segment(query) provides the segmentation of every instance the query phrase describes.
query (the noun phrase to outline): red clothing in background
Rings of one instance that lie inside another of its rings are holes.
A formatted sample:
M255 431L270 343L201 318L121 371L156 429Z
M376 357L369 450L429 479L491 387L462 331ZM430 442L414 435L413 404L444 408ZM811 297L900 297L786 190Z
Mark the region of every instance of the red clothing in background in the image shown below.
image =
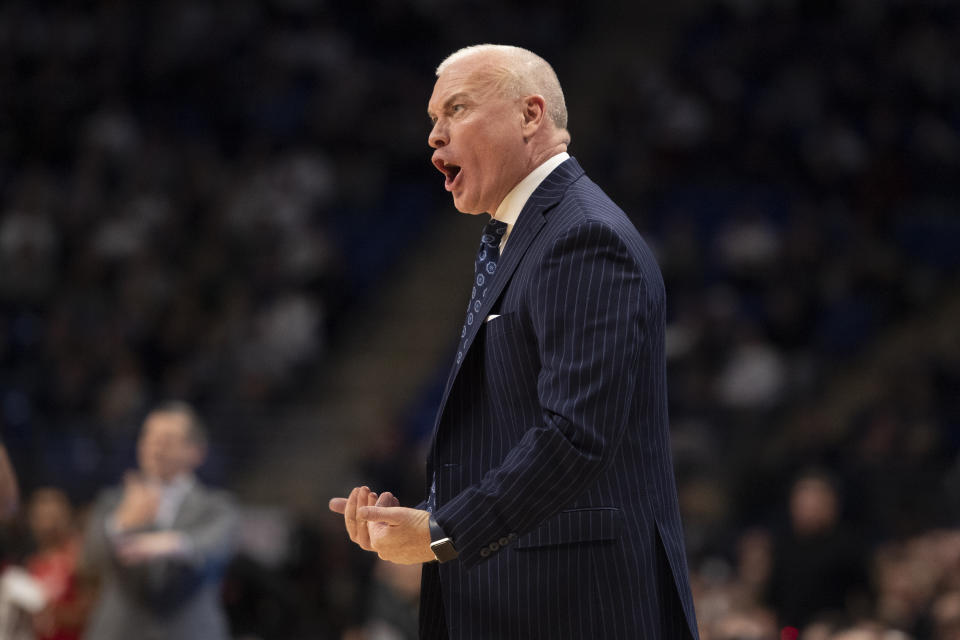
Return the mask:
M48 598L48 606L37 616L40 620L37 631L37 640L79 640L82 632L82 626L69 619L76 617L70 613L76 609L78 598L76 571L79 543L72 539L59 548L43 551L33 555L27 560L26 567L30 574L41 583Z

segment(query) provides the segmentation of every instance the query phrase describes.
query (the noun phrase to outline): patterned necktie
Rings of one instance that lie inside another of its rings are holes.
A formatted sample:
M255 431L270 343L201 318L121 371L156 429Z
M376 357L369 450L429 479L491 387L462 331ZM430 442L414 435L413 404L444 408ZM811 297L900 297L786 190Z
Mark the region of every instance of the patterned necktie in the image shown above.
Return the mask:
M481 307L497 268L497 262L500 256L499 247L508 225L503 222L491 219L484 228L475 264L475 270L473 286L465 320L461 333L461 340L456 357L457 366L461 364L467 345L467 331L474 323L482 321L478 316ZM432 479L427 506L427 510L432 513L436 507L436 484L435 475Z
M479 312L486 294L497 268L497 264L500 254L499 246L507 229L507 224L492 218L484 228L480 246L475 263L475 273L473 286L465 320L461 333L461 341L456 358L457 365L461 364L466 349L467 333L470 327L476 322L482 321L476 316Z

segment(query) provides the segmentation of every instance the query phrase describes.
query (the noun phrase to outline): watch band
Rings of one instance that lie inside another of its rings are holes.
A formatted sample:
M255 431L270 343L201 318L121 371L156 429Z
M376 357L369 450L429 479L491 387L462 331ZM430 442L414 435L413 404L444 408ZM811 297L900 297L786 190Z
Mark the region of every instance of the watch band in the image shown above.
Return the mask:
M443 563L452 560L458 557L459 553L454 547L452 539L447 536L435 519L431 516L429 520L430 535L432 540L430 547L438 563Z

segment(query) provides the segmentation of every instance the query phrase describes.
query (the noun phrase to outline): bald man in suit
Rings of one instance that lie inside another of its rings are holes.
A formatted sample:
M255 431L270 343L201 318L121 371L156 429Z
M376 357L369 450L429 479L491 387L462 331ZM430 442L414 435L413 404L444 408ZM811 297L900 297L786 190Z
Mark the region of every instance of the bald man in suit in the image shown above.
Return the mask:
M665 303L663 281L652 254L633 224L566 152L570 139L563 93L552 67L537 55L517 47L482 45L455 52L440 65L428 112L433 123L429 138L433 159L459 212L490 215L476 256L470 303L436 421L427 464L426 500L415 508L401 507L390 493L376 494L364 486L330 502L356 543L395 563L423 563L420 612L421 639L581 638L682 640L697 637L670 447L664 348Z
M192 474L202 462L206 448L205 431L196 412L185 403L173 402L156 407L146 418L138 442L139 471L129 473L121 487L109 489L100 496L90 516L81 565L86 574L98 578L101 585L98 601L84 637L89 640L229 640L229 631L221 603L220 589L226 565L233 553L238 514L231 497L202 485Z

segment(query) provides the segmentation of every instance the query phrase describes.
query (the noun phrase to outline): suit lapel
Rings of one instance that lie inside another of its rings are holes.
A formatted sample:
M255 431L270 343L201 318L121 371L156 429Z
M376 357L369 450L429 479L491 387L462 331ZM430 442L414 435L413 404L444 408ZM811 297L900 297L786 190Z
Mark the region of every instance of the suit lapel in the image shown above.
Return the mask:
M462 362L466 360L477 333L518 266L527 250L546 222L545 213L560 200L569 185L584 173L577 161L571 157L560 165L544 179L526 202L508 239L503 258L499 261L497 269L479 312L474 315L478 321L468 328L463 358L459 364L455 361L451 368L435 420L434 433L442 415L449 395L460 369Z
M202 511L202 490L199 486L197 480L194 480L194 484L189 489L184 496L177 510L173 519L173 524L175 527L191 521L197 512Z

